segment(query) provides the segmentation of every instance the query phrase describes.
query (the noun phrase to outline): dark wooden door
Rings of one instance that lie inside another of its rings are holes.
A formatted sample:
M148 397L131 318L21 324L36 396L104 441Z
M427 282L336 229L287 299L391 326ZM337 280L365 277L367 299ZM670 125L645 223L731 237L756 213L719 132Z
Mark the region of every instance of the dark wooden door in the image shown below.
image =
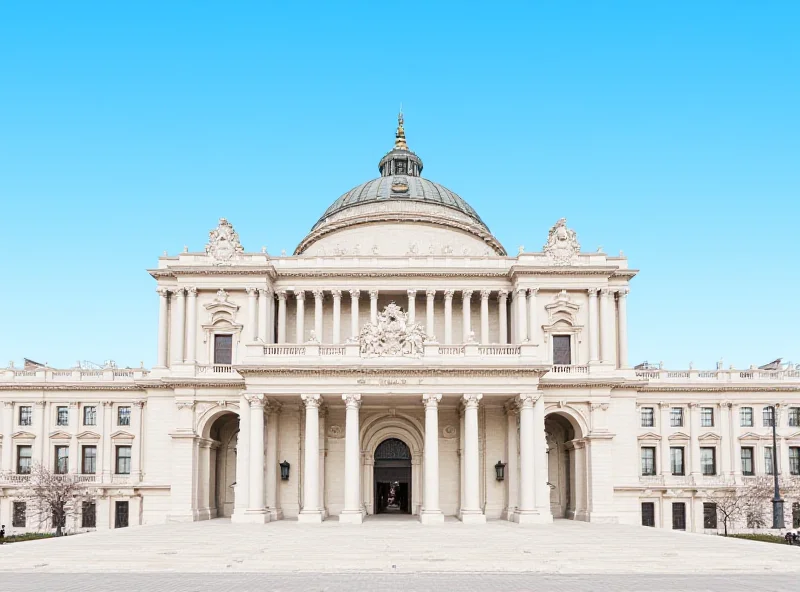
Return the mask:
M115 528L119 528L128 527L129 523L129 503L126 501L117 501L115 504Z
M674 502L672 505L672 517L673 529L680 530L686 530L685 502Z

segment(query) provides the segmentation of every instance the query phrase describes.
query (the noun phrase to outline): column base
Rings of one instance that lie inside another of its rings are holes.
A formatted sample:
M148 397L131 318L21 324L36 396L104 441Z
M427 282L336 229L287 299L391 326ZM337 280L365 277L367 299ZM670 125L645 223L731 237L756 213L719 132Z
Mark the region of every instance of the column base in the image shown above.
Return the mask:
M339 522L345 524L363 524L363 513L359 510L343 510L339 516Z
M321 510L309 511L302 510L298 515L298 523L321 524L323 520L323 514Z
M552 522L552 516L548 515L543 515L536 511L525 511L517 510L513 516L513 522L523 525L542 524L547 524Z
M280 508L270 508L268 511L270 515L270 521L275 521L283 519L283 510Z
M263 524L270 522L270 515L268 511L264 509L259 509L255 510L246 510L238 514L234 512L231 518L231 523L240 523Z
M483 513L478 510L462 510L461 515L461 519L462 523L469 524L486 524L486 517Z
M420 522L423 524L440 524L444 522L444 517L443 513L439 510L427 511L423 510L420 514Z

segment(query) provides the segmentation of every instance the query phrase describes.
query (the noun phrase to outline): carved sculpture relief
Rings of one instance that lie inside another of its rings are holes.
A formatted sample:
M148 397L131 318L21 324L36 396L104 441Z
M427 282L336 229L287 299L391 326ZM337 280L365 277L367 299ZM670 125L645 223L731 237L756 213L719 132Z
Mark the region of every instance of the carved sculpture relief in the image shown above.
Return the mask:
M542 249L549 259L552 265L573 265L577 263L580 248L575 231L567 228L566 223L566 219L562 218L550 229L547 242Z
M420 357L424 354L423 344L427 337L423 328L419 323L409 322L407 314L400 309L395 303L391 302L383 311L378 313L376 324L368 323L363 327L359 336L360 352L363 357L398 356L405 356Z
M235 259L244 252L237 233L229 222L224 218L220 218L218 227L209 233L209 241L205 249L207 254L213 258L215 265L229 265Z

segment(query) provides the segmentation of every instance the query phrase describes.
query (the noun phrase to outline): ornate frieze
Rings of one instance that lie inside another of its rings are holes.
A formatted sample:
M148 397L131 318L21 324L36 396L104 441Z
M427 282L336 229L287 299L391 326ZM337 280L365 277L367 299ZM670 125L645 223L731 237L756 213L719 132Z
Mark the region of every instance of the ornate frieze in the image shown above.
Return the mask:
M360 352L363 357L402 356L421 357L424 353L423 345L427 337L422 327L419 323L408 321L408 315L392 302L379 313L375 324L369 323L365 324L359 336Z
M580 248L575 231L567 228L566 223L566 219L564 218L558 220L554 226L550 229L547 242L543 247L543 251L552 265L575 265L578 261L578 256L580 252Z
M205 248L206 253L213 259L215 265L230 265L236 259L238 259L245 252L239 240L238 235L229 222L224 218L220 218L218 227L209 232L209 241Z

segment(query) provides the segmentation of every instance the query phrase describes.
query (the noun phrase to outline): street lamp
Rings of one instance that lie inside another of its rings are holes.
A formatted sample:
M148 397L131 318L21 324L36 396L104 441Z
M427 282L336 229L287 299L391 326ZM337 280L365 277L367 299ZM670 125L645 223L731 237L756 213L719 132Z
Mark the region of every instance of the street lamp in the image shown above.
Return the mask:
M773 529L784 529L784 502L780 497L778 472L776 427L777 419L777 405L770 406L772 413L772 437L773 441L772 454L773 473L774 483L774 496L772 501L773 507Z
M506 463L503 463L499 460L495 466L496 476L496 481L504 481L504 475L505 471Z
M279 464L280 468L281 475L281 479L285 481L289 479L290 463L285 460Z

